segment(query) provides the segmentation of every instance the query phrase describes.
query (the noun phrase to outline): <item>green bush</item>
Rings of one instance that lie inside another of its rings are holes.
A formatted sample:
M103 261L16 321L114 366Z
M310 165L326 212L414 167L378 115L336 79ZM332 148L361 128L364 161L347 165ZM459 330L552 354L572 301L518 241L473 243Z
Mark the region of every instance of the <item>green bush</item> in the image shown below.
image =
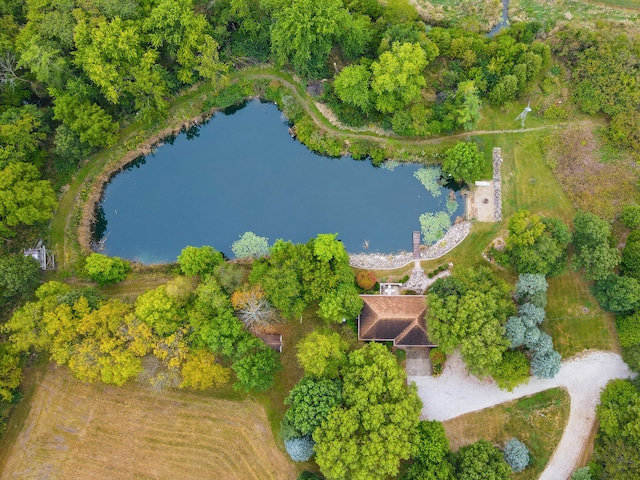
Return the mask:
M433 375L436 376L442 373L446 359L446 355L440 349L436 348L432 348L430 352L430 360L432 364L433 371Z
M188 246L183 248L177 260L182 272L186 275L204 275L212 273L216 266L220 265L224 260L223 254L210 246L202 246L200 247Z
M632 347L640 344L640 313L634 313L636 314L624 316L620 315L616 317L616 327L619 337L620 343L622 347Z
M515 438L510 439L505 446L504 455L505 460L509 465L513 472L517 473L523 471L528 466L530 459L529 451L525 444Z
M108 257L105 255L97 253L91 253L86 259L84 267L87 273L91 279L97 282L101 285L112 284L119 282L125 279L130 269L129 263L118 257Z
M621 220L624 225L630 229L634 229L640 226L640 205L632 204L624 207L621 214Z
M398 361L398 362L402 362L406 360L406 351L402 349L398 348L395 349L395 354Z
M552 105L545 110L543 116L545 119L552 120L559 120L563 121L568 120L569 114L565 108L556 105Z
M529 376L530 366L526 356L523 352L517 351L507 351L503 353L502 360L493 370L491 373L499 388L511 391L517 386L528 382Z

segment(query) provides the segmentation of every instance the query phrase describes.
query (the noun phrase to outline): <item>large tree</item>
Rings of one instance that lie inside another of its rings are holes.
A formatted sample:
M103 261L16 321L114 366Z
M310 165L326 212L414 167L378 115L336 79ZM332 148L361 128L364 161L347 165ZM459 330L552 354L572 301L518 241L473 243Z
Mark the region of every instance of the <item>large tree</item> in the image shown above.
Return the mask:
M453 278L441 279L436 282L433 289L427 296L428 309L427 320L430 336L445 353L451 353L459 347L469 370L476 375L487 375L502 362L502 356L509 346L509 341L504 337L505 331L504 324L507 318L515 309L510 297L510 287L498 278L488 269L484 267L472 270L466 270L455 274Z
M376 110L385 113L392 113L402 109L420 97L421 88L426 84L423 71L427 65L433 58L429 58L421 46L417 43L394 43L391 50L381 54L378 60L371 65L372 77L371 86L374 94Z
M450 175L456 181L470 183L478 179L485 163L485 159L484 155L473 142L460 142L446 151L442 167L444 173Z
M332 409L326 419L314 432L316 460L324 475L331 480L362 480L397 475L401 461L410 457L416 452L418 419L421 408L421 402L417 395L415 386L406 386L406 374L394 357L383 345L371 343L349 355L349 361L343 370L343 404Z
M316 379L309 377L303 377L291 391L284 402L290 406L285 415L289 423L301 436L312 435L314 431L325 419L333 407L340 404L342 399L342 385L339 380L323 379Z
M56 196L49 180L39 180L40 175L37 168L30 164L22 162L9 163L0 173L0 235L7 236L14 236L15 232L12 228L21 225L31 225L49 220L52 216L57 204Z
M559 219L551 217L544 218L525 210L520 210L509 219L509 234L506 251L511 265L520 273L549 275L561 273L566 262L566 249L571 237L567 226Z
M601 395L601 403L597 409L597 417L600 422L599 430L596 437L593 458L595 467L596 478L623 480L632 480L640 477L640 430L638 426L640 422L640 391L637 386L637 382L633 383L627 380L614 380L608 384Z
M604 280L620 262L620 252L611 245L611 229L608 223L593 213L580 211L574 216L574 233L572 239L575 251L573 262L576 269L584 268L586 277L593 280Z
M307 77L316 77L323 71L330 51L340 32L341 25L347 21L349 14L342 4L342 0L269 0L266 4L275 21L272 26L271 31L272 51L278 63L282 65L290 64L298 74Z

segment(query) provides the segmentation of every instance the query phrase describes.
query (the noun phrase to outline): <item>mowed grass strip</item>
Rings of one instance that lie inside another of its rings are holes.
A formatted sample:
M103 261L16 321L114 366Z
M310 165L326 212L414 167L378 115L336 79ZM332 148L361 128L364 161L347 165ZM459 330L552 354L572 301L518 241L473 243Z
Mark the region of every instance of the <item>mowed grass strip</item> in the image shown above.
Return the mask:
M556 388L477 412L466 414L444 422L445 430L453 451L482 439L492 442L502 448L508 440L514 437L519 439L529 448L532 460L530 466L524 471L512 477L517 480L533 480L539 478L559 442L568 419L570 406L570 397L564 389Z
M158 393L140 384L129 384L122 387L86 384L73 379L65 369L51 366L32 399L30 412L22 430L12 447L0 478L73 478L96 479L144 478L161 479L217 478L246 480L261 479L296 479L296 469L285 454L277 448L263 407L254 401L230 401L212 398L202 394L174 391Z

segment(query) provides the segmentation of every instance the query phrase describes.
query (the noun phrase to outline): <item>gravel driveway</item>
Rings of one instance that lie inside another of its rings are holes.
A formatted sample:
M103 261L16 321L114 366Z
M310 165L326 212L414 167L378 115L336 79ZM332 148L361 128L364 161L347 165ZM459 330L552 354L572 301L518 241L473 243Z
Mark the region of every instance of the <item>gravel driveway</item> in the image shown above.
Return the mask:
M416 383L420 397L423 402L422 418L443 421L467 413L476 411L555 387L565 387L571 398L569 419L561 440L540 479L545 480L563 480L570 477L584 448L595 420L595 410L601 389L612 379L631 377L633 374L617 353L598 351L588 351L564 361L558 374L554 379L540 379L532 377L528 384L518 387L511 392L500 390L493 380L480 380L468 373L461 358L457 353L448 357L443 373L439 377L423 376L412 376L407 379Z

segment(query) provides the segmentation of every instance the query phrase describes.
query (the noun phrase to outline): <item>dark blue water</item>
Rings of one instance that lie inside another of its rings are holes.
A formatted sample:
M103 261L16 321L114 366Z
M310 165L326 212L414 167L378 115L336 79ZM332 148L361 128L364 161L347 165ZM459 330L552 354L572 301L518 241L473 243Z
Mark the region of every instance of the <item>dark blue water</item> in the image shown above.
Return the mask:
M491 29L487 34L488 37L493 37L503 29L508 27L509 25L508 12L509 0L502 0L503 7L500 22Z
M418 217L425 211L444 211L448 190L435 200L413 176L419 165L401 165L393 171L373 167L370 163L349 158L333 159L317 155L289 136L286 123L275 105L253 101L232 115L218 114L199 130L197 137L189 140L185 134L179 135L172 145L163 145L142 164L116 175L107 186L102 203L107 224L103 239L104 253L146 263L174 261L184 246L210 245L232 258L231 244L247 231L269 238L270 245L278 238L304 243L319 233L337 233L349 252L373 251L389 253L411 249L412 230L420 230ZM463 202L459 200L460 207L454 215L461 215Z

